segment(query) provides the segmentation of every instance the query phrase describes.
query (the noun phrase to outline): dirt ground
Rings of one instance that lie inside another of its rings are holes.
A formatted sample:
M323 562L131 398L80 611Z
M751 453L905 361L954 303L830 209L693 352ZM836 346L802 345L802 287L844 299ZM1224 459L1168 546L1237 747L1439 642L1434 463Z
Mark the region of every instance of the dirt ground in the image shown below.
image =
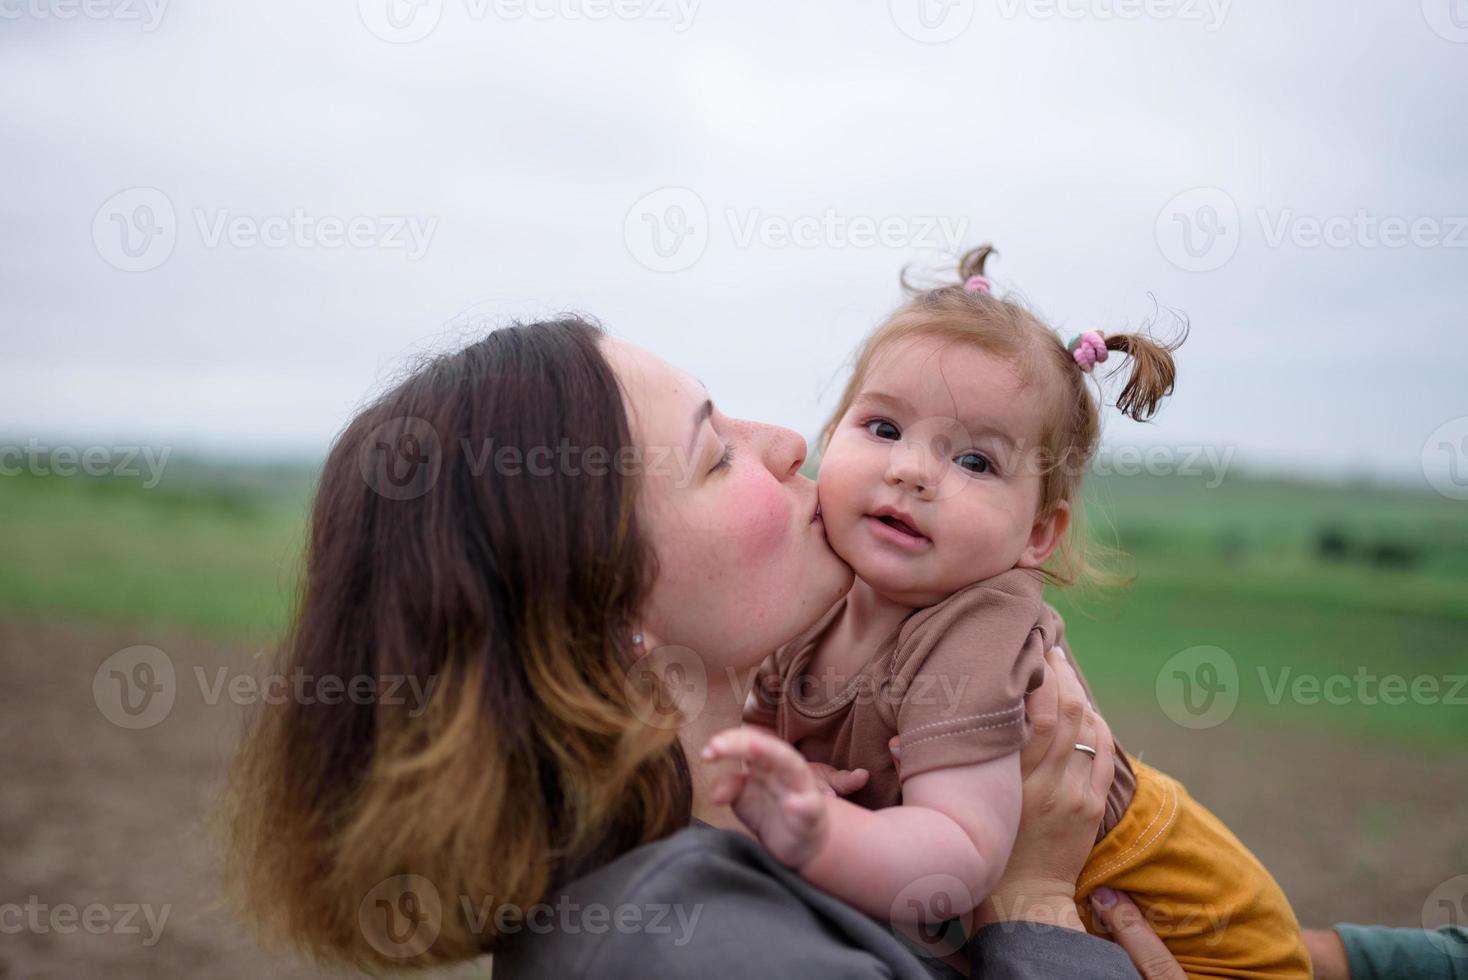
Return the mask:
M251 650L156 630L27 622L0 622L0 661L6 676L0 709L0 977L271 977L275 980L319 975L287 956L263 954L217 904L210 842L200 820L210 807L238 733L241 709L225 698L210 705L193 671L199 665L212 685L220 666L231 676L250 672ZM1434 889L1468 870L1468 770L1462 756L1431 756L1313 731L1252 729L1235 722L1206 732L1180 729L1155 710L1108 711L1113 728L1129 750L1180 778L1249 844L1279 879L1306 925L1350 921L1416 926L1441 922ZM94 675L109 656L139 643L164 649L177 671L177 700L162 722L140 731L120 727L104 716L93 693ZM89 927L67 918L66 905L94 917ZM456 974L486 976L483 966Z

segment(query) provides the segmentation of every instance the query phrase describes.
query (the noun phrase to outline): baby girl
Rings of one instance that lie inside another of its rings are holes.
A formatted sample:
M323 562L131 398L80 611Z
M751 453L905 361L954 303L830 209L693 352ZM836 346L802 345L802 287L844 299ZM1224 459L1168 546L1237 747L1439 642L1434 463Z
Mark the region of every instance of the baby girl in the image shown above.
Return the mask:
M842 399L826 428L818 480L821 517L831 546L857 573L850 593L804 634L779 649L761 666L746 711L746 728L714 737L704 756L743 759L745 772L728 794L735 811L774 856L819 886L874 916L908 922L961 917L978 906L999 881L1022 814L1020 753L1031 733L1024 698L1043 678L1044 652L1063 643L1063 622L1041 596L1045 584L1068 585L1090 576L1079 527L1081 478L1099 439L1100 403L1089 382L1094 366L1114 354L1131 362L1115 406L1133 419L1148 420L1174 385L1173 349L1142 334L1083 333L1068 344L1019 303L996 295L984 273L987 245L963 256L958 283L916 292L865 341ZM1115 774L1095 846L1077 884L1076 900L1085 915L1088 894L1101 885L1132 894L1189 976L1308 977L1311 971L1294 914L1274 879L1247 848L1174 780L1117 749ZM761 727L790 742L814 765L867 772L865 784L845 798L819 793L809 770L761 747ZM901 771L895 770L887 746L900 737Z

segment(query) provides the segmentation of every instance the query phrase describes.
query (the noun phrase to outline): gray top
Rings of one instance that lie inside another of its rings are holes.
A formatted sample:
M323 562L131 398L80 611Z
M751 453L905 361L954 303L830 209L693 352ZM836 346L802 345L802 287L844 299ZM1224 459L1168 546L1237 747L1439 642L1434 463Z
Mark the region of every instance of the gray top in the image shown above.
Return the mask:
M638 848L550 895L528 911L515 933L506 932L492 962L495 980L587 977L599 980L740 980L885 978L928 980L960 976L935 959L919 956L884 923L867 916L808 883L777 862L749 837L697 823L670 837ZM967 945L974 977L986 980L1040 980L1044 978L1136 978L1125 952L1110 942L1073 930L1029 924L1004 924L983 928Z

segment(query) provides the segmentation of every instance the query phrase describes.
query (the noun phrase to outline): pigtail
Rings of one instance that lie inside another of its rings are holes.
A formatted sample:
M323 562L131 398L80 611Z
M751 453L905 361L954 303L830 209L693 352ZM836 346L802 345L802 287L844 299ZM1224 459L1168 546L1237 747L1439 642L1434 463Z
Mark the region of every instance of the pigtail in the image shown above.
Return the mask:
M973 277L985 275L984 267L988 259L997 253L991 244L984 244L971 249L964 253L959 262L958 271L960 284L969 280Z
M1162 399L1172 393L1176 376L1176 366L1171 353L1180 347L1188 335L1188 325L1184 317L1182 333L1175 340L1164 343L1142 333L1108 335L1103 338L1106 349L1126 355L1130 360L1130 373L1116 401L1116 407L1124 414L1138 421L1147 421L1154 415Z
M919 296L936 290L963 288L976 277L985 277L984 268L987 261L997 253L992 245L986 244L967 250L959 260L957 267L957 281L930 281L925 284L916 282L908 277L909 267L904 266L899 275L899 281L904 292L912 296Z

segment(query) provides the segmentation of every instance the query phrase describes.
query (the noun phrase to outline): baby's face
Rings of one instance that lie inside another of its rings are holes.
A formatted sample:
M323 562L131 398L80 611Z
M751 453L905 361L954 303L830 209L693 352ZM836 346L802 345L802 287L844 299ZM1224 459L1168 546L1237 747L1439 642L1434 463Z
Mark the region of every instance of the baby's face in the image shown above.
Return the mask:
M1018 566L1038 567L1054 548L1049 530L1036 524L1041 479L1034 462L1043 409L1039 387L1026 382L1010 362L965 345L920 336L895 342L880 351L856 398L834 430L819 469L819 493L822 516L831 546L878 594L915 606L931 605L965 586Z

